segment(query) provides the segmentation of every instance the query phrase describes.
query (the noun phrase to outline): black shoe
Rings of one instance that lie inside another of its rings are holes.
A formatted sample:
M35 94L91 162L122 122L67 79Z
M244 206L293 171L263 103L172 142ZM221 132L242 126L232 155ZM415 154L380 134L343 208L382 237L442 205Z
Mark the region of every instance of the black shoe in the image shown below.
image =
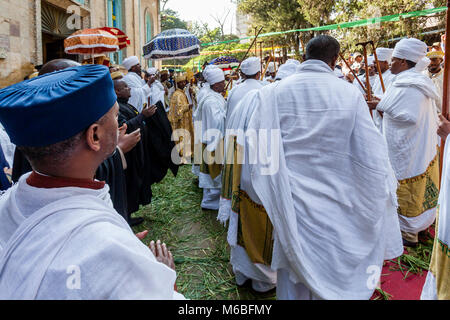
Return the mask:
M405 247L409 247L413 248L417 247L418 243L416 242L411 242L407 240L403 239L403 244Z
M132 227L137 226L143 223L144 221L144 219L140 217L138 218L130 218L129 221L129 225Z

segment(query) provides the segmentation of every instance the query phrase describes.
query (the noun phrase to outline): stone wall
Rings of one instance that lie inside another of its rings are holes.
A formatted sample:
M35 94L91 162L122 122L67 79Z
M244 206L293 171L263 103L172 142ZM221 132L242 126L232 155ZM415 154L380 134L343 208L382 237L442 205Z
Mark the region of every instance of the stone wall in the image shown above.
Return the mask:
M0 88L22 81L27 76L33 73L34 65L43 64L41 21L41 0L0 0ZM123 0L123 11L124 31L129 37L131 41L131 46L123 50L123 58L135 55L139 57L143 66L147 68L147 62L142 56L142 48L146 41L145 13L149 11L152 19L152 37L160 32L159 0ZM107 0L86 0L85 5L80 7L80 13L82 17L82 28L107 26ZM45 0L51 4L65 10L77 2L72 0ZM162 63L154 63L158 68Z

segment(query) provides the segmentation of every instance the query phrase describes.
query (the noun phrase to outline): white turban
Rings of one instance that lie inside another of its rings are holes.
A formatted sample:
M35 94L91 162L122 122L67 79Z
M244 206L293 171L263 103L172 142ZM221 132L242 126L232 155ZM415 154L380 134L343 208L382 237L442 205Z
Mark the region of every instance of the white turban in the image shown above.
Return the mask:
M374 64L375 60L374 56L369 56L368 59L368 66L370 66Z
M384 61L390 63L392 58L392 55L394 50L389 48L377 48L376 50L377 56L379 61Z
M417 63L415 68L416 68L417 71L422 72L426 70L429 65L430 65L431 61L428 57L424 57Z
M399 59L405 59L417 63L424 57L426 56L427 52L427 45L423 42L415 38L410 38L406 39L403 39L396 44L394 51L392 56Z
M275 73L275 64L274 62L270 62L268 66L267 72L268 71L270 73Z
M281 65L278 70L276 77L276 79L280 79L280 80L284 79L289 76L294 74L297 73L297 69L298 67L296 64L292 63L287 63L282 65Z
M138 65L140 63L138 58L136 56L132 56L130 57L125 59L122 64L123 66L126 70L130 70L132 67Z
M147 69L147 73L151 75L156 75L158 70L157 68L153 67Z
M261 63L259 58L255 57L250 57L243 61L241 65L241 70L245 75L250 76L256 75L257 73L261 71Z
M217 66L209 65L211 66L207 66L203 72L203 75L206 81L211 85L213 85L220 82L225 80L224 72L219 68Z

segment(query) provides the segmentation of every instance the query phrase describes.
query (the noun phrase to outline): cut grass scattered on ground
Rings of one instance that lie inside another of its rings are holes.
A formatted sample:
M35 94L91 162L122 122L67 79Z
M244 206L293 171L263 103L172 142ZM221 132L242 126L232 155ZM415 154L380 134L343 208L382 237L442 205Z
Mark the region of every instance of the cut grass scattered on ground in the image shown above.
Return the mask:
M258 294L247 286L237 287L229 260L230 256L229 247L226 240L227 230L217 220L217 211L201 211L202 190L198 188L198 179L191 172L191 167L186 165L181 168L176 179L170 172L161 183L153 186L153 197L151 205L143 208L134 216L144 217L145 223L134 230L138 232L149 229L149 233L144 242L148 243L159 239L167 244L173 254L176 266L178 291L183 294L189 299L198 300L236 300L259 299L275 299L275 294Z

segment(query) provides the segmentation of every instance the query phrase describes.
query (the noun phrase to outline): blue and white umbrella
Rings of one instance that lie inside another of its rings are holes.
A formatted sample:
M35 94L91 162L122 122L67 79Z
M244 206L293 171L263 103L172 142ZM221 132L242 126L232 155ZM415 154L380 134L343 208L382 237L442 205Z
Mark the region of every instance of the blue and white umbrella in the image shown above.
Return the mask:
M159 34L147 44L143 48L145 59L159 60L176 59L183 59L198 56L200 53L200 42L197 37L186 30L182 29L170 29Z

